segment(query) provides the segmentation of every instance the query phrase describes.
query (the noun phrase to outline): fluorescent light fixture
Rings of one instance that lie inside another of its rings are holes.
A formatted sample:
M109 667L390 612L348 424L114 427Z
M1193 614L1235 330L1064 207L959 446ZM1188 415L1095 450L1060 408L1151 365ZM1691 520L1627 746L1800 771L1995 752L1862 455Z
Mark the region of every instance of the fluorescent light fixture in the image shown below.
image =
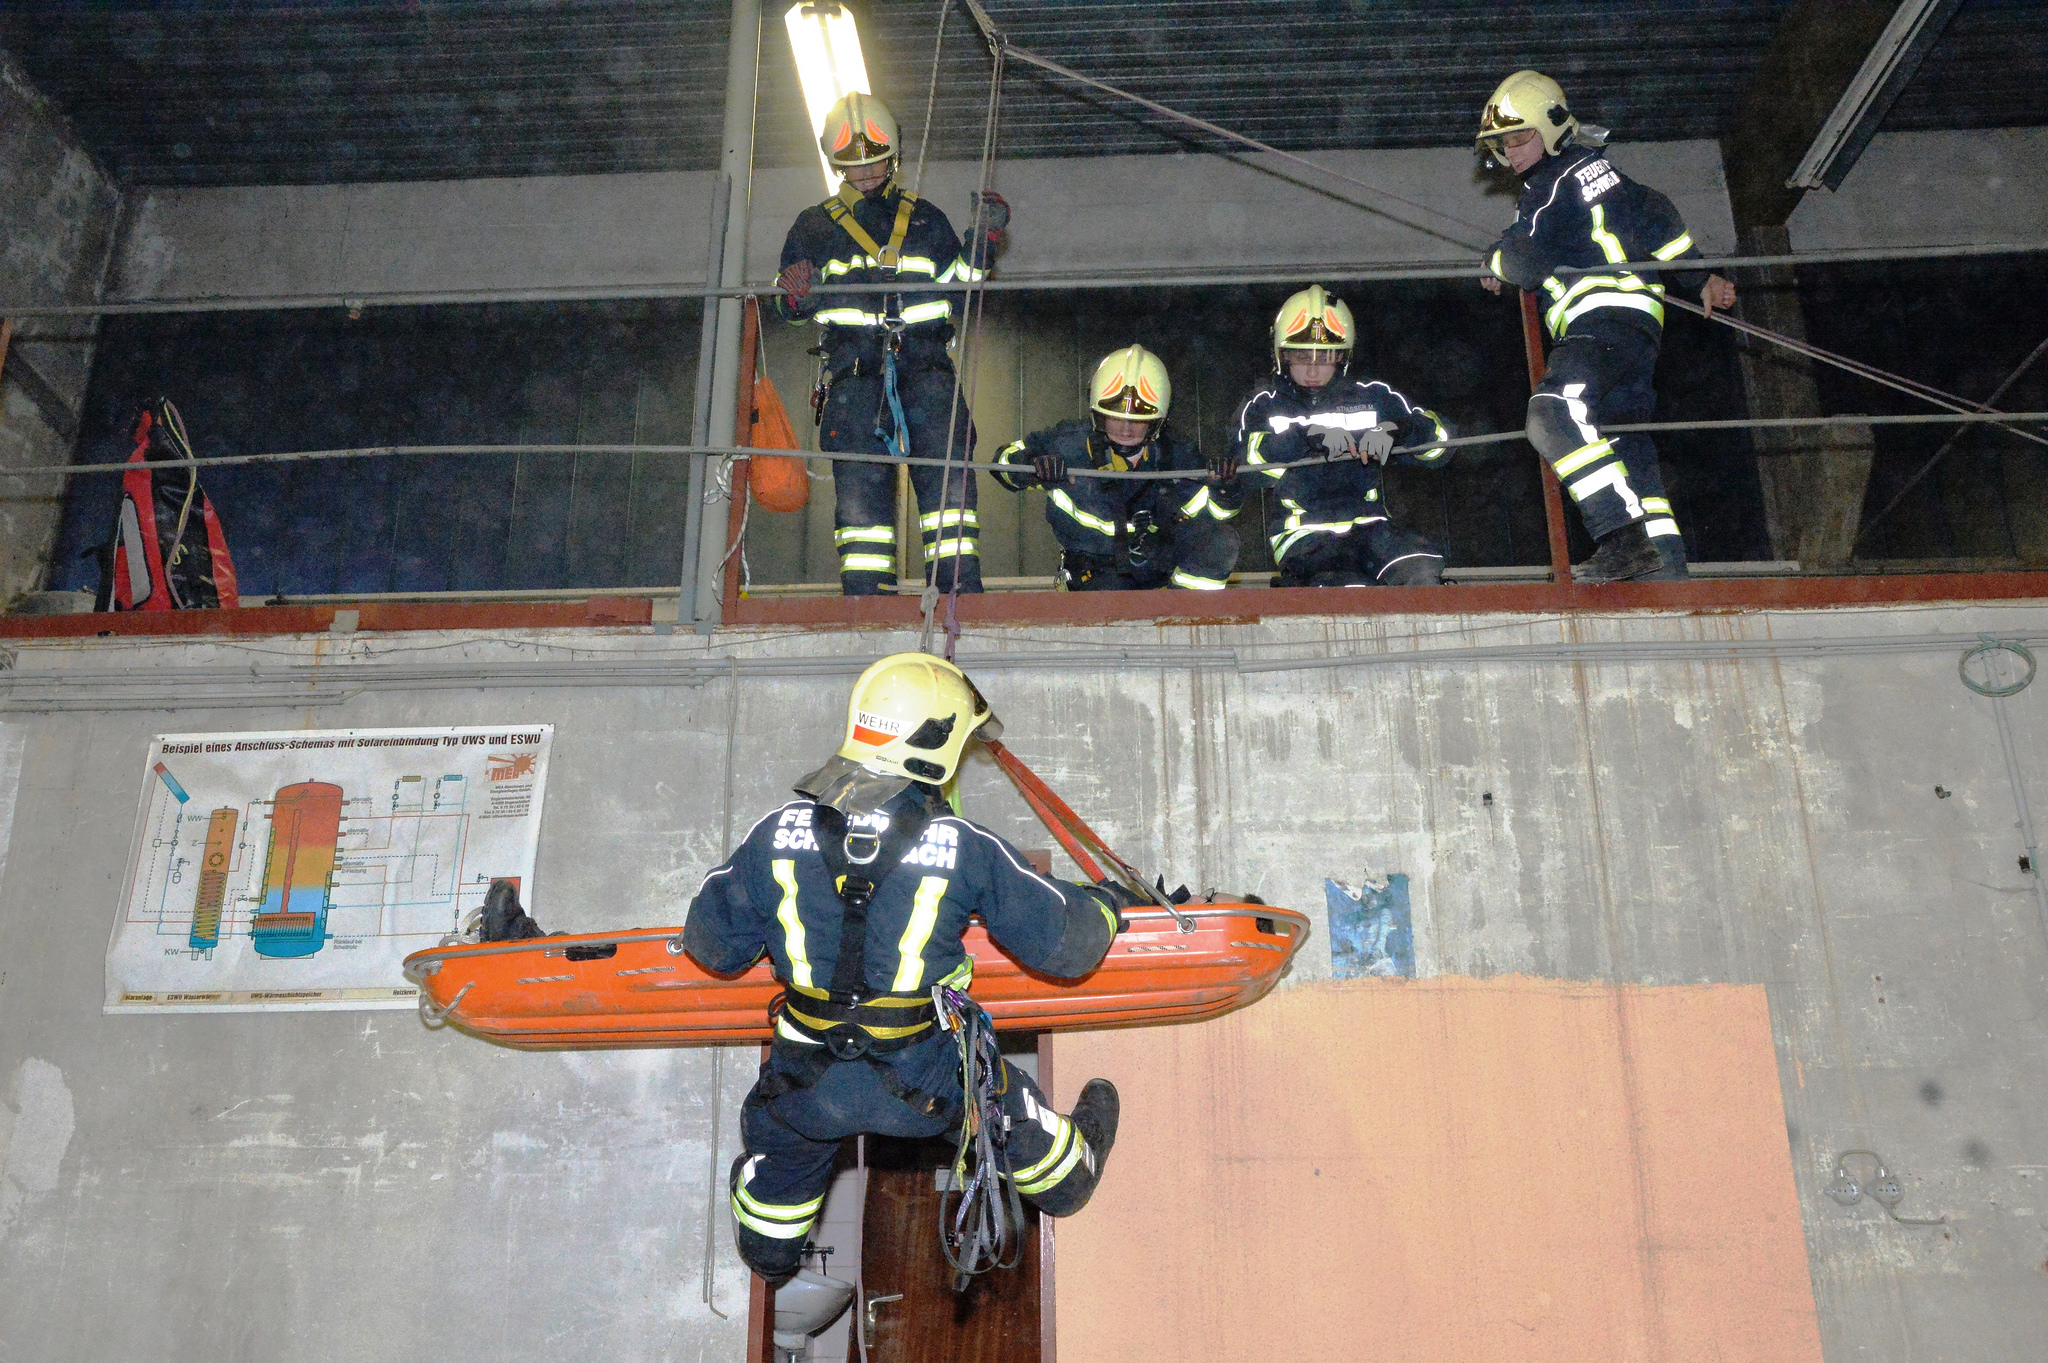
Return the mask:
M853 15L844 5L827 0L807 0L790 6L784 17L803 91L814 141L823 134L824 121L831 108L844 95L855 92L872 93ZM842 176L833 169L820 147L819 156L828 195L837 190Z

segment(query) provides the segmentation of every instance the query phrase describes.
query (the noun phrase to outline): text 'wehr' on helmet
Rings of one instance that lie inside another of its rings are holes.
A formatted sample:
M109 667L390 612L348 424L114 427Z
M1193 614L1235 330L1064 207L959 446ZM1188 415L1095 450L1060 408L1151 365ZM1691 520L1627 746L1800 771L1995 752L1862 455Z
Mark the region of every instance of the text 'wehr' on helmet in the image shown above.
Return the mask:
M1113 352L1102 360L1095 369L1090 386L1090 409L1096 416L1147 422L1164 421L1170 407L1172 388L1165 364L1156 354L1139 345L1134 344Z
M955 664L924 653L901 653L878 660L859 676L850 698L844 740L832 760L797 784L796 790L850 814L868 813L915 781L941 787L955 775L970 739L999 737L1002 728L985 699Z
M1272 348L1276 371L1285 373L1287 352L1305 352L1338 362L1340 373L1347 372L1355 343L1356 333L1353 315L1348 306L1319 285L1313 285L1290 296L1276 315L1272 331Z
M899 149L899 131L897 121L887 106L872 94L854 92L841 97L827 113L819 140L821 149L834 169L842 173L853 167L889 160L897 156Z
M1525 129L1540 135L1546 155L1553 154L1579 131L1579 121L1570 113L1563 90L1556 81L1532 69L1514 72L1499 84L1485 105L1475 143L1480 155L1505 168L1500 138Z

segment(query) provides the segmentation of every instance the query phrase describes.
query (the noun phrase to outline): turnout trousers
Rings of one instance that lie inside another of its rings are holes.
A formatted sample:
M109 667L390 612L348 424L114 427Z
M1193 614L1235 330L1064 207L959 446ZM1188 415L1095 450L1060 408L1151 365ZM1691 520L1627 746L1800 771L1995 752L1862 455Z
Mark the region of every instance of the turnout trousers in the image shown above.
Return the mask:
M1062 549L1062 575L1069 590L1148 590L1167 587L1213 591L1227 587L1241 547L1234 523L1211 515L1206 508L1179 520L1171 494L1122 499L1091 486L1104 480L1074 479L1072 487L1059 489L1069 504L1048 497L1047 518ZM1129 518L1140 509L1150 513L1150 532L1132 533Z
M763 1092L779 1087L772 1076L801 1073L803 1044L778 1037L742 1110L743 1154L733 1163L729 1183L737 1246L744 1263L773 1283L797 1270L808 1231L821 1210L841 1139L857 1132L921 1139L957 1131L963 1109L959 1052L951 1034L936 1031L932 1037L889 1055L832 1063L812 1087L797 1088L768 1099ZM1054 1111L1032 1079L1007 1062L999 1104L1008 1121L1008 1159L1018 1193L1049 1215L1060 1216L1078 1209L1092 1191L1098 1173L1082 1136L1069 1118ZM888 1065L899 1085L942 1100L938 1111L926 1116L890 1090L873 1066Z
M1685 563L1682 535L1669 502L1652 438L1641 431L1603 436L1602 426L1650 421L1657 401L1652 382L1662 338L1628 321L1595 316L1577 320L1568 334L1551 349L1546 375L1528 404L1528 434L1579 509L1586 531L1596 540L1633 523L1642 523L1667 566Z
M893 593L898 585L895 559L897 464L835 462L835 539L845 596ZM918 506L924 578L946 592L957 582L960 592L981 592L976 485L971 469L913 465L909 470ZM945 458L949 425L953 431L952 457L963 466L971 457L975 437L964 399L951 411L956 378L949 363L907 363L899 356L896 367L896 396L910 455L925 458ZM859 367L841 372L832 382L821 425L820 450L881 455L889 452L884 436L896 429L896 405L890 402L885 374L878 363L865 357Z
M1344 529L1318 529L1293 539L1278 563L1281 586L1440 585L1444 556L1435 544L1421 534L1394 526L1386 516L1359 517Z

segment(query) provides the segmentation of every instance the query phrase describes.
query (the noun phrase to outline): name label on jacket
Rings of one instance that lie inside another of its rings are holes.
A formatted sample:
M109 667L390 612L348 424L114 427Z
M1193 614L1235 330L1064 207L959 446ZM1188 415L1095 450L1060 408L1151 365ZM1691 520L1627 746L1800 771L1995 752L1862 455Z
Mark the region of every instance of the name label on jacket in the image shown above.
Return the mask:
M927 826L920 842L902 857L902 864L937 869L957 869L959 834L957 829L949 824L935 822ZM784 810L778 819L773 841L773 850L819 851L812 825L812 811L806 807ZM886 815L855 816L849 823L854 827L870 827L885 833L889 821Z
M1573 173L1579 184L1583 202L1591 204L1609 190L1619 185L1621 177L1603 157L1577 169Z

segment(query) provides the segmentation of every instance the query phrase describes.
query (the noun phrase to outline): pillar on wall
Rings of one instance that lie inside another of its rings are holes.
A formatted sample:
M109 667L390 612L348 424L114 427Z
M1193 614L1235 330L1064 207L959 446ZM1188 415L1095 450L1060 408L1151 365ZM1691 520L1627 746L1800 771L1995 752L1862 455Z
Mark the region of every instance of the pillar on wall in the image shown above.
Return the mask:
M1792 0L1722 143L1731 207L1744 255L1781 255L1790 252L1787 220L1806 192L1786 184L1885 29L1896 7L1888 0ZM1874 450L1867 425L1802 429L1758 429L1752 433L1774 556L1812 567L1846 564L1853 550ZM1746 398L1753 418L1823 415L1812 362L1769 342L1744 336L1739 348ZM1736 272L1740 316L1757 326L1802 340L1808 335L1805 315L1791 267L1762 267Z
M732 0L720 172L730 183L719 288L737 288L746 281L761 8L759 0ZM742 309L740 298L705 300L716 312L708 444L739 444L737 394ZM725 501L719 498L704 507L696 577L696 620L711 621L719 615L727 542Z
M0 240L8 244L0 263L0 299L28 305L95 304L114 241L121 198L110 176L97 164L70 127L4 54L0 56L0 181L9 187L0 204ZM16 319L0 370L0 465L17 468L57 466L69 462L91 358L95 325L89 318ZM0 477L0 611L45 584L65 486L62 477Z
M1800 428L1760 428L1752 432L1773 556L1812 568L1843 565L1852 557L1874 453L1872 430L1867 424ZM1737 346L1749 412L1755 417L1800 417L1824 415L1812 361L1781 346L1744 335ZM1807 339L1806 319L1791 266L1769 266L1737 271L1740 315L1755 325L1801 341ZM1744 255L1783 255L1789 251L1788 229L1783 226L1742 228L1739 245Z

